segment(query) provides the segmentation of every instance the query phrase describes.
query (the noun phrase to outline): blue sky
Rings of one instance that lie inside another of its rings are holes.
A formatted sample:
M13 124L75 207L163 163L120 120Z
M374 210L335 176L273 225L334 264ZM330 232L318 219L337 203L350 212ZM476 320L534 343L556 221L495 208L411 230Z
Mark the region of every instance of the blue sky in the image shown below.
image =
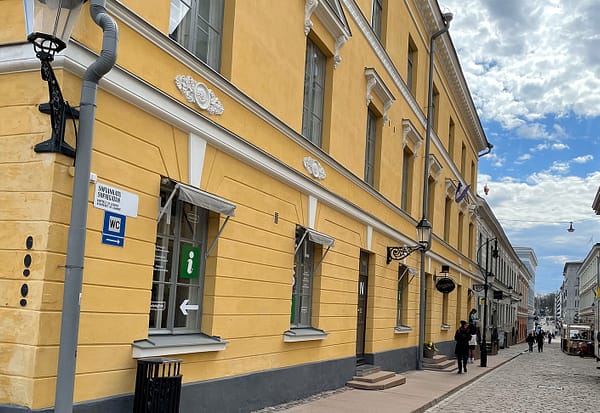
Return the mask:
M513 245L533 248L537 257L536 290L537 294L558 291L562 282L562 273L565 262L584 260L593 243L600 243L600 219L590 207L600 184L600 4L596 0L439 0L441 11L455 14L450 27L450 36L459 56L462 68L488 139L494 146L492 153L479 159L478 193L486 199ZM489 195L484 195L483 186L489 186ZM575 232L566 232L572 221Z

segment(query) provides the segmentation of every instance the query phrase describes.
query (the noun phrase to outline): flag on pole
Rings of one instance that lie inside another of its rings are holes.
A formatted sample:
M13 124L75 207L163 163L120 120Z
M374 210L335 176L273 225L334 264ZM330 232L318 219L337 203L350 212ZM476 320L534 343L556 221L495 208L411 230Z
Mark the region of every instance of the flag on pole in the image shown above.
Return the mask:
M463 186L461 182L459 182L456 190L455 199L456 202L459 203L466 197L469 191L470 185L464 185Z

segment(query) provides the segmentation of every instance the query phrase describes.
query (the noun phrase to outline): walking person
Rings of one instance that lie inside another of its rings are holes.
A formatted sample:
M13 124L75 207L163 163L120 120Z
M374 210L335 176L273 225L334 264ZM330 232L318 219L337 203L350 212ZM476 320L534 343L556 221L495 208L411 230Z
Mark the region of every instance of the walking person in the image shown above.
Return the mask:
M543 352L544 338L544 334L543 330L540 330L536 337L538 352Z
M470 336L469 345L469 357L468 361L471 363L474 363L474 355L476 347L479 341L477 333L477 329L475 325L473 324L469 324L469 332Z
M456 342L455 353L457 357L458 365L458 374L460 374L464 371L466 374L467 370L467 365L469 354L469 341L471 337L469 330L468 323L462 319L460 322L461 326L456 332L454 338Z
M536 339L535 338L533 334L533 332L530 332L526 339L529 349L529 352L533 352L533 345Z
M476 325L477 319L477 310L474 308L470 311L469 316L469 323L474 326Z

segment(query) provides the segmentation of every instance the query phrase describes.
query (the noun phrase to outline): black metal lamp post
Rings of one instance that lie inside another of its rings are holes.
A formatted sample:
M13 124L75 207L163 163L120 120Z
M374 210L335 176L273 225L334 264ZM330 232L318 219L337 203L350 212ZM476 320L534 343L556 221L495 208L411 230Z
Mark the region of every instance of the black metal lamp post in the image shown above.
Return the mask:
M480 353L480 367L487 367L487 344L486 340L487 326L488 290L489 290L489 278L495 276L491 270L491 259L495 259L498 258L497 238L493 238L491 239L487 239L485 243L479 247L477 254L479 266L484 275L484 283L483 287L484 291L484 302L483 325L482 339ZM483 268L481 262L479 253L480 254L481 250L485 246L486 250L485 263ZM494 241L494 245L491 251L491 258L490 256L490 242Z
M77 110L65 102L51 64L54 59L55 54L66 48L74 26L79 16L82 6L87 0L25 0L24 4L26 17L27 40L33 44L36 55L41 62L41 75L43 80L47 81L49 93L49 103L40 105L39 110L44 113L49 114L51 118L52 134L51 138L36 145L34 149L37 153L48 152L60 153L75 158L75 149L64 141L66 118L77 119L79 114Z

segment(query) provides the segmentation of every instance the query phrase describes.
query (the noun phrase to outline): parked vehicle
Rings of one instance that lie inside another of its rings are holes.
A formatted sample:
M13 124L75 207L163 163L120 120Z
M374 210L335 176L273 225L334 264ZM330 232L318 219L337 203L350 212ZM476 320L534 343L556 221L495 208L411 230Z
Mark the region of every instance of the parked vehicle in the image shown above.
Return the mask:
M588 356L595 356L594 348L593 328L591 325L581 324L565 324L562 329L561 346L562 351L570 355L579 355L583 357Z

